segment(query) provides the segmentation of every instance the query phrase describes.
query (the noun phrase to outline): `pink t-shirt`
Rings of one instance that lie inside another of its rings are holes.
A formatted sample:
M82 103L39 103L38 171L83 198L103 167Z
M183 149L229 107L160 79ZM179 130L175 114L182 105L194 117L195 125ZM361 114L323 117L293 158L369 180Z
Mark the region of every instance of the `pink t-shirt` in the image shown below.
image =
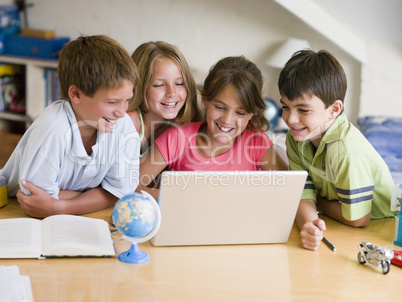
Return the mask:
M218 156L209 158L200 156L197 151L196 140L197 134L203 122L197 122L181 127L171 127L155 140L156 145L160 151L170 170L183 171L195 171L199 170L206 171L244 171L259 170L262 158L266 152L273 144L265 132L251 129L246 129L242 134L238 136L232 148L228 151Z

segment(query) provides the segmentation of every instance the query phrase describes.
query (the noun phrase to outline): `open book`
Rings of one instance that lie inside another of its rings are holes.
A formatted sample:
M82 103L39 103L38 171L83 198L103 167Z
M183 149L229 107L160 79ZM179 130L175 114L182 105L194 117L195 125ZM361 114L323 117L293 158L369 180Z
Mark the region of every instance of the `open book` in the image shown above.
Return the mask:
M55 257L77 257L81 256L92 257L100 257L115 256L115 251L112 238L109 230L108 223L104 220L72 215L54 215L41 220L30 218L0 219L0 258L32 258Z

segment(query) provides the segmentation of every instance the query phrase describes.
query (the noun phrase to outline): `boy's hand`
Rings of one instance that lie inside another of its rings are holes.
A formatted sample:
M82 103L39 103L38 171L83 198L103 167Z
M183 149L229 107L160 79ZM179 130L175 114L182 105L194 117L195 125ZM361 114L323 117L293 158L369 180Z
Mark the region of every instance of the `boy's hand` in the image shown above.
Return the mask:
M39 218L43 218L52 215L57 214L58 207L62 202L53 198L49 193L34 185L29 182L23 180L21 183L23 187L24 187L32 193L32 195L26 195L19 190L16 195L18 201L25 214L34 217Z
M323 220L318 218L318 219L305 223L301 229L300 233L302 245L304 248L312 250L317 250L323 237L323 231L327 230L326 229L326 226L324 221Z

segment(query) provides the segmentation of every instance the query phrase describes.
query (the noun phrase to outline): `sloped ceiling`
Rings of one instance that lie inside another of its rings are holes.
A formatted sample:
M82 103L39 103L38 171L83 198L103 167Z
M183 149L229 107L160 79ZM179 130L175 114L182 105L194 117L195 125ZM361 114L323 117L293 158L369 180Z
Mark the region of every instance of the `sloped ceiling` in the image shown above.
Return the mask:
M360 62L365 63L367 59L366 44L364 40L345 27L343 23L335 18L330 12L312 0L273 0L275 1L304 22L314 30L333 42Z
M362 63L367 62L367 42L377 41L381 42L402 44L402 0L294 0L273 0L299 18L312 28L331 41Z
M368 42L373 41L402 44L402 0L313 0L315 3L323 8L348 29L356 35Z

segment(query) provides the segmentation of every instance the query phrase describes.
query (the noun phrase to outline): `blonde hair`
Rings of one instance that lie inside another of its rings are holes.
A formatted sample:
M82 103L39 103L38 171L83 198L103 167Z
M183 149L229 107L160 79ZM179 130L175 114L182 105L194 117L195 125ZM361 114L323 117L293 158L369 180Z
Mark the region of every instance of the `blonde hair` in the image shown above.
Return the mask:
M66 44L61 51L59 56L58 71L63 98L69 101L68 91L70 86L74 85L83 92L86 96L93 97L97 90L104 87L112 88L121 86L123 81L126 80L132 82L135 86L138 81L138 72L135 64L128 53L118 42L111 38L103 35L96 35L92 36L82 36Z
M198 115L197 102L197 91L195 82L186 60L181 52L177 48L170 44L162 41L152 41L141 44L132 55L132 59L137 65L140 77L140 80L138 84L134 89L134 95L128 107L128 111L139 110L144 113L150 112L146 96L149 87L153 78L155 63L159 60L166 58L170 59L178 64L180 68L185 86L187 90L187 97L185 103L174 120L179 123L186 124L196 119Z

